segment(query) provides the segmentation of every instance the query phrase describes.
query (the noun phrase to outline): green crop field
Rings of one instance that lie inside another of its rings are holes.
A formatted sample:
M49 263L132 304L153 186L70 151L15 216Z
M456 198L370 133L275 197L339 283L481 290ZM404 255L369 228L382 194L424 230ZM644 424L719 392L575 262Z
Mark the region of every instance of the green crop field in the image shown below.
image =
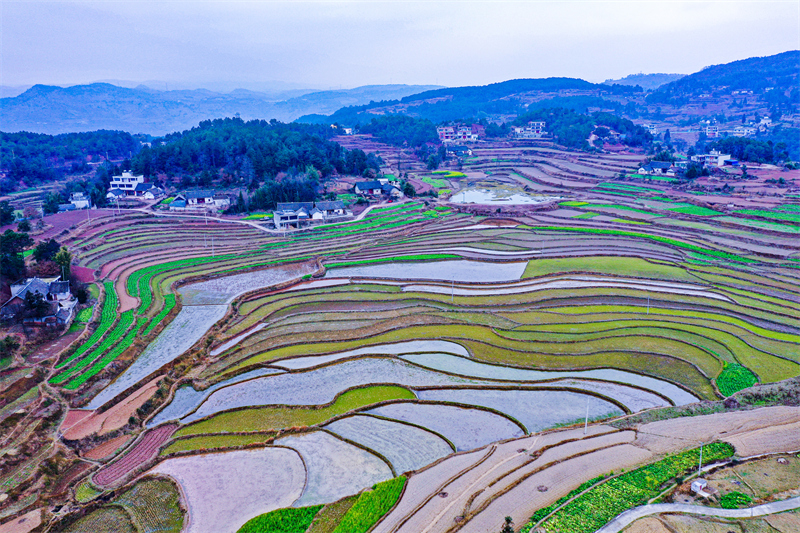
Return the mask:
M259 516L252 519L247 522L239 529L237 533L305 533L316 515L322 509L322 505L308 507L279 509Z
M349 509L333 533L365 533L384 515L392 508L397 501L405 485L406 480L405 476L401 476L378 484L370 490L361 493L354 505Z
M211 418L188 425L177 432L175 437L226 432L246 432L276 430L296 426L313 426L324 422L337 415L343 414L358 408L389 400L400 399L416 399L410 390L395 386L373 386L346 391L337 397L331 405L319 407L263 407L222 413Z

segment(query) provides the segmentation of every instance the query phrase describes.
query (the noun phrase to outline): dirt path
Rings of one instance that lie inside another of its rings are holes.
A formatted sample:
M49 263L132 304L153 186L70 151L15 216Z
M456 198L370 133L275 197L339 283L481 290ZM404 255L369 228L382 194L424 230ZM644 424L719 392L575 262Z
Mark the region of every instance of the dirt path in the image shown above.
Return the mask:
M617 533L639 518L662 513L680 513L727 518L750 518L779 513L800 508L800 497L769 503L746 509L721 509L688 504L664 504L646 505L632 509L622 514L595 533Z

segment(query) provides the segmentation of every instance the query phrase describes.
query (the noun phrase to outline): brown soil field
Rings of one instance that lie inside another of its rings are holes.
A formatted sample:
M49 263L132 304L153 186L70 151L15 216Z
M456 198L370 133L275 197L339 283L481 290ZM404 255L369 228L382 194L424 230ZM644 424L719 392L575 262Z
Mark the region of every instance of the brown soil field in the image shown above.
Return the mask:
M35 240L39 241L46 240L59 236L63 230L67 230L71 227L87 221L87 214L86 210L64 212L46 216L44 220L46 224L51 226L42 233L35 236ZM116 211L109 209L92 209L88 215L91 220L113 216Z
M78 420L79 415L75 415L75 422L69 425L65 423L61 426L66 429L62 436L68 440L78 440L94 434L103 435L125 426L130 418L155 392L158 388L157 384L164 376L159 376L143 386L126 398L104 413L96 413L90 412L90 416L83 416Z
M71 271L76 278L80 281L84 283L92 283L95 279L95 271L92 269L80 266L75 265L71 266Z
M643 425L639 429L640 434L647 434L658 437L667 437L685 442L685 447L695 446L703 442L722 440L729 442L737 448L737 454L744 457L773 451L786 451L779 446L792 445L796 448L800 448L797 438L797 425L800 421L800 408L780 406L751 410L666 420ZM647 444L652 446L652 437L647 437ZM769 441L779 438L783 439L773 443ZM756 432L753 436L741 434ZM794 442L790 437L795 434Z
M27 533L37 528L42 522L42 513L43 509L36 509L0 525L0 533Z
M82 454L83 457L93 460L102 460L108 458L130 441L132 439L132 435L121 435L102 444Z
M648 517L636 521L629 526L625 531L625 533L672 533L658 518Z
M767 517L765 517L765 521L772 527L778 530L782 533L795 533L800 531L800 512L795 511L790 513L784 513Z
M796 423L776 425L772 427L767 427L754 431L722 439L733 445L740 456L746 457L770 453L776 453L784 451L800 451L800 422Z

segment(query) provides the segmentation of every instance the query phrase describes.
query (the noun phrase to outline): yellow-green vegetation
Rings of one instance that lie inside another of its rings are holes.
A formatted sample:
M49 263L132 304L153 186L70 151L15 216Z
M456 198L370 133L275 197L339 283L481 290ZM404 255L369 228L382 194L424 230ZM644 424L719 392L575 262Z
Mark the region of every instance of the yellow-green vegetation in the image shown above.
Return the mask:
M178 437L192 435L232 432L261 432L299 426L310 426L320 424L334 417L356 409L384 401L399 399L415 399L415 395L410 390L396 386L372 386L348 390L342 393L328 406L298 407L262 407L221 413L211 418L193 423L179 430L174 436Z
M402 493L406 480L404 475L373 486L372 490L362 492L354 504L344 516L338 526L334 529L334 533L365 533L393 507Z
M239 529L237 533L305 533L315 516L323 506L321 505L307 507L279 509L256 517L248 521Z
M201 450L210 450L222 448L234 448L256 444L263 444L268 442L270 438L274 437L277 432L264 432L262 433L253 433L241 435L237 434L207 435L198 435L175 440L160 452L160 456L166 456L174 453Z
M522 278L530 278L567 273L591 273L605 275L665 280L669 281L698 282L698 278L677 265L654 261L633 257L596 256L592 257L575 257L551 259L538 259L529 261Z
M84 481L75 488L75 497L78 502L85 503L90 501L94 499L101 494L102 494L102 490L97 489L93 486L87 481Z

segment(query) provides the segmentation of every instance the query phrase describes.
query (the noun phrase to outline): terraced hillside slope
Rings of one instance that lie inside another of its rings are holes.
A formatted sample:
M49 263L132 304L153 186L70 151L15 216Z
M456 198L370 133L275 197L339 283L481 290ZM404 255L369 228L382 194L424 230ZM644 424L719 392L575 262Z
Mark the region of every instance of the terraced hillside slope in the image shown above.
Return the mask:
M297 518L307 531L494 531L510 516L516 528L561 531L600 499L610 511L579 527L592 531L629 507L654 498L701 462L706 464L799 449L796 377L800 374L800 245L794 235L800 226L791 216L767 222L764 213L792 213L799 205L792 197L764 198L760 216L693 199L673 185L610 178L636 169L635 155L569 153L543 144L481 150L463 171L442 177L452 189L510 190L533 199L525 205L502 200L479 204L427 199L375 206L358 220L278 234L253 220L159 217L136 211L96 218L72 229L64 238L82 265L95 270L100 297L85 332L67 351L35 364L25 360L0 371L0 386L10 401L1 406L0 524L29 515L40 531L154 531L239 531ZM625 482L636 487L635 497L614 499ZM139 502L157 500L149 512Z

